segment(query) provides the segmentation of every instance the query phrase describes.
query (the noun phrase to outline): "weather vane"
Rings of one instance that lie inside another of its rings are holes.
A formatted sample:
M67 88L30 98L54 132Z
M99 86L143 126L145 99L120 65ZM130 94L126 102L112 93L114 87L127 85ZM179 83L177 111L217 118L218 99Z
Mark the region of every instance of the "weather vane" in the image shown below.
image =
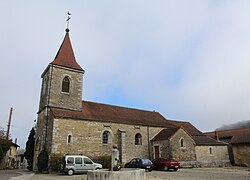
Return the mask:
M69 22L71 18L71 13L69 12L67 13L68 17L66 21L67 21L67 25L66 32L69 32Z

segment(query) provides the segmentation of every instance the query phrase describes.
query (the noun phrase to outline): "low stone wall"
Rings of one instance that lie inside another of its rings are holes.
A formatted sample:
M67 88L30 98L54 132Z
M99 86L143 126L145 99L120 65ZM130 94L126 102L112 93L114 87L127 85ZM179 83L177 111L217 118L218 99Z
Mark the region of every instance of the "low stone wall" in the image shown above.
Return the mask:
M146 174L144 169L129 169L123 168L122 170L118 171L114 171L100 170L88 171L87 175L87 179L90 180L146 180Z
M180 167L183 168L192 168L207 167L227 167L231 166L231 165L230 161L224 160L220 160L222 161L180 161Z

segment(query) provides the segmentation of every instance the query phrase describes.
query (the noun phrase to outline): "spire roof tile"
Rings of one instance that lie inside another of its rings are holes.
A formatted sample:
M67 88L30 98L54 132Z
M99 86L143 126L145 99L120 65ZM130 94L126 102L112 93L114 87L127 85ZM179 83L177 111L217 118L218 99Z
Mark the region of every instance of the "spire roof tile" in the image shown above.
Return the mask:
M59 49L55 58L51 63L52 64L74 69L82 71L84 71L81 67L76 61L70 39L69 35L69 31L66 31L66 34L62 43Z

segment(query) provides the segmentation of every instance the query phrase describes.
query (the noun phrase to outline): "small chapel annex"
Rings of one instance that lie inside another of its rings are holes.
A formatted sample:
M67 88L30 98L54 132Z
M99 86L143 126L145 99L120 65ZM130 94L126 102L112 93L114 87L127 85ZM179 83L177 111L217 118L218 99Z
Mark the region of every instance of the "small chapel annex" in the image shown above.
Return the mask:
M42 74L42 83L36 130L34 160L34 169L37 170L38 157L42 150L46 150L49 156L54 153L71 154L83 154L95 159L100 156L109 155L115 143L118 147L121 162L125 163L135 157L145 157L152 159L159 157L165 157L174 158L180 161L184 165L198 166L203 165L209 166L228 165L229 161L227 147L226 143L219 142L206 136L189 123L181 121L171 121L164 118L159 112L142 110L99 103L82 100L82 84L84 72L83 68L77 63L72 47L69 34L69 29L66 29L66 33L62 43L53 61L47 67Z

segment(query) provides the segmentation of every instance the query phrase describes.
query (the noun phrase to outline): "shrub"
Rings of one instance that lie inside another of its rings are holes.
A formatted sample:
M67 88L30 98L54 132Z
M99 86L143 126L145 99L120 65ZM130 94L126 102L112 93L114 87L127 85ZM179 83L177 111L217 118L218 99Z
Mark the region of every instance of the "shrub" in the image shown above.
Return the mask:
M109 155L105 155L97 157L94 161L95 162L99 163L103 165L103 168L110 168L111 166L111 156Z
M64 155L62 154L51 154L50 157L50 170L52 171L59 172L61 170L61 166L63 162L63 159Z
M124 166L120 163L116 164L113 168L113 171L118 171Z

